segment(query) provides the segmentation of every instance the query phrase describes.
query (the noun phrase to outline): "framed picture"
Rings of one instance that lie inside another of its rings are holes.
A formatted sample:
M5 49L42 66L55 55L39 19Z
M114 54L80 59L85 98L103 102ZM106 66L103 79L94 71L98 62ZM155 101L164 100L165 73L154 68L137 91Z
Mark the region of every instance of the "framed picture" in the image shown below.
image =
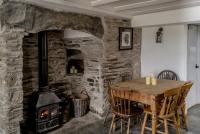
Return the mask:
M119 27L119 50L128 50L133 48L133 28L121 27Z

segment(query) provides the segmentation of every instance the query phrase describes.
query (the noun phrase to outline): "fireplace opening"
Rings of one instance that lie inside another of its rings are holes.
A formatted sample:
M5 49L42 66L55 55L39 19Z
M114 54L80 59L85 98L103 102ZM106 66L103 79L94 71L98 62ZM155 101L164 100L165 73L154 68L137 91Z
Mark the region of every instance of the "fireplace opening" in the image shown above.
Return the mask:
M36 33L30 34L24 37L23 42L24 62L23 66L24 68L23 72L24 74L23 84L24 94L24 119L21 124L21 128L22 134L33 133L45 133L56 129L63 124L67 123L70 119L74 117L74 111L72 101L68 94L75 93L81 93L82 89L86 89L91 99L90 102L90 107L89 107L92 112L97 112L95 103L97 103L99 99L93 99L92 95L99 91L99 82L101 81L99 75L99 69L97 68L100 64L101 53L99 51L100 43L97 39L93 37L75 38L63 38L63 31L53 30L49 30L44 33L47 39L41 38L41 33ZM55 97L45 95L50 95L49 92L57 96L58 100L49 103L49 101ZM58 107L51 107L56 104ZM74 69L74 70L70 72L70 69ZM73 71L76 69L78 71Z
M60 113L59 112L60 106L57 104L53 104L48 106L42 107L39 109L38 110L38 116L36 117L39 117L35 120L37 120L37 132L44 132L50 130L59 126L60 126L60 120L59 120L60 118L59 117Z
M38 62L39 60L38 69L39 69L38 74L38 85L39 83L38 91L33 92L29 101L30 101L28 115L29 113L28 119L28 123L31 124L30 129L35 133L43 133L51 130L60 126L61 124L62 111L61 110L61 100L50 88L49 90L48 70L48 42L49 44L48 36L48 32L46 31L42 31L37 34L38 44Z
M67 74L77 74L82 75L84 72L84 64L83 55L81 51L80 50L72 49L68 49L66 50L67 56Z

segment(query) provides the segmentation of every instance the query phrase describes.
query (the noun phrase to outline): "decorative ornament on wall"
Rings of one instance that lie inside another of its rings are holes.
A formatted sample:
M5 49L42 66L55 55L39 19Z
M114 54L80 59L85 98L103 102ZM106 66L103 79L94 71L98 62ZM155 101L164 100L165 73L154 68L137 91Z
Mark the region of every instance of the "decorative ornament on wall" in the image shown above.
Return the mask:
M156 43L162 43L163 41L163 28L161 26L156 33Z

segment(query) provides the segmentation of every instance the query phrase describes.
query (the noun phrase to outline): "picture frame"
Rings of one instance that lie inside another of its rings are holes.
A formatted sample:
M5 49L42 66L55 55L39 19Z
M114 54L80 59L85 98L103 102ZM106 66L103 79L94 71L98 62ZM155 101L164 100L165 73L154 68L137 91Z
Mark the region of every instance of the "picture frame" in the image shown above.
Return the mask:
M133 49L133 28L127 27L119 27L119 50L128 50Z

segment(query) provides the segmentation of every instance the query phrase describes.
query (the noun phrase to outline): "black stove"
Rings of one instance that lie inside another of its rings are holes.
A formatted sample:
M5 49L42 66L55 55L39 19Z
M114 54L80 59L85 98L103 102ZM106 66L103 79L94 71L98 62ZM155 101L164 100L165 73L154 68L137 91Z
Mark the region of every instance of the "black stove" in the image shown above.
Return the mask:
M32 98L30 104L31 105L29 117L30 123L32 123L34 127L34 132L37 133L44 133L60 126L61 124L60 117L61 119L61 107L60 105L61 101L57 95L52 91L49 89L48 84L48 40L47 33L48 32L44 31L38 33L38 42L39 62L39 87L38 91L33 93Z

